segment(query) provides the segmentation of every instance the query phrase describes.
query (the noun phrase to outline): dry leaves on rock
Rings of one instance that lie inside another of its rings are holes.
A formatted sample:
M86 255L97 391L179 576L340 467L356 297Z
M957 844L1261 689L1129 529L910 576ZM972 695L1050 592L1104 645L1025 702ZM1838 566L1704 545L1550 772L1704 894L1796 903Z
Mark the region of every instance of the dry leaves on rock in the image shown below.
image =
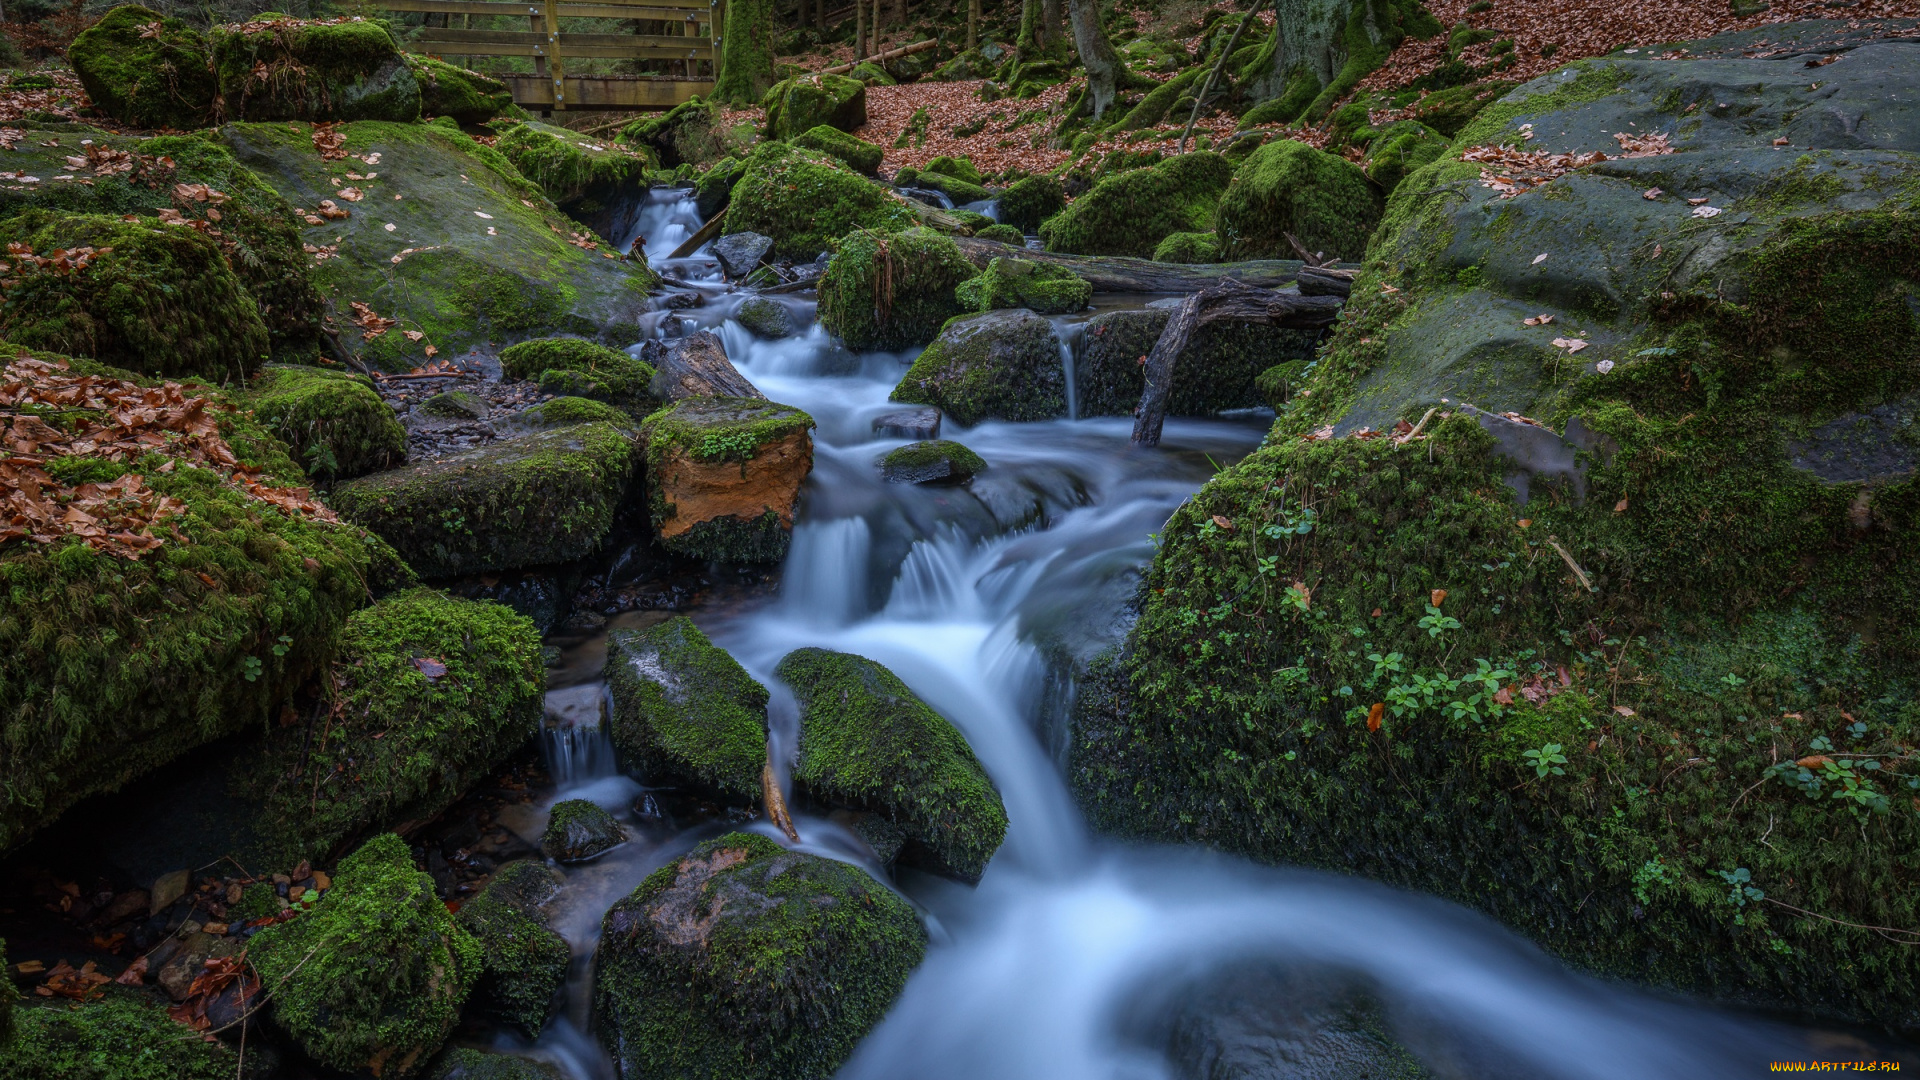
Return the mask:
M89 960L79 969L75 969L62 959L54 968L49 971L43 984L35 988L36 995L50 997L57 996L85 1002L99 996L104 992L104 987L111 982L111 978L97 971L95 962Z
M366 302L352 301L351 308L354 314L352 322L363 330L363 340L370 341L380 336L396 324L397 320L379 316Z
M1554 153L1547 151L1525 151L1502 146L1471 147L1462 153L1462 160L1483 163L1479 183L1498 192L1500 198L1510 198L1552 181L1575 170L1608 160L1608 155L1597 151L1581 154Z
M191 982L186 998L167 1010L172 1018L194 1030L205 1033L214 1026L208 1010L216 1005L235 1015L246 1013L253 999L261 993L262 985L258 975L242 954L233 957L210 958L204 961L202 970ZM206 1038L212 1040L213 1036L207 1033Z
M345 135L338 131L339 124L335 123L318 123L313 126L312 141L314 147L323 161L343 160L348 156L344 148Z

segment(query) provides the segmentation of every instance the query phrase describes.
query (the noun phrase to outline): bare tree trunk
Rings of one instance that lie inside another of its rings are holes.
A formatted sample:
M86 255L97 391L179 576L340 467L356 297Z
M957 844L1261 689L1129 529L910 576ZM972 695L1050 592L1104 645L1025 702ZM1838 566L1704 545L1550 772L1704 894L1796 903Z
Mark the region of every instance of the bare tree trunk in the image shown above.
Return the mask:
M967 43L968 52L978 48L978 30L981 19L981 0L968 0Z
M1061 0L1041 0L1041 16L1036 35L1036 42L1041 51L1052 53L1061 42L1063 15Z
M1097 0L1068 0L1068 11L1076 49L1088 74L1088 91L1092 98L1092 114L1098 119L1114 101L1124 68L1100 24Z
M885 5L884 0L873 0L873 32L871 52L875 54L883 52L882 37L885 12Z
M867 6L865 0L855 0L856 28L854 46L854 55L857 60L866 58L867 12Z

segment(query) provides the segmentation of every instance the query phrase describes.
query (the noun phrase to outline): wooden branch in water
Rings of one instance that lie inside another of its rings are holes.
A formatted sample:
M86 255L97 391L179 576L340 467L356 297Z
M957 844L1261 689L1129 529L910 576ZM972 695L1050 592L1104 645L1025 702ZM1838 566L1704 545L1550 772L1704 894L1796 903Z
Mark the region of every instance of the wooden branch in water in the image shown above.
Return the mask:
M702 245L718 236L723 226L727 209L723 207L707 222L687 240L669 254L668 259L676 259L688 257Z
M763 800L768 817L787 837L790 841L797 842L799 837L791 818L778 782L778 778L770 758L764 765L761 779L763 792Z
M1067 269L1090 282L1096 292L1147 293L1190 293L1230 279L1270 289L1295 282L1304 264L1298 260L1262 260L1217 264L1177 264L1117 256L1080 256L1032 250L974 237L952 237L968 260L983 270L993 257L1015 257Z

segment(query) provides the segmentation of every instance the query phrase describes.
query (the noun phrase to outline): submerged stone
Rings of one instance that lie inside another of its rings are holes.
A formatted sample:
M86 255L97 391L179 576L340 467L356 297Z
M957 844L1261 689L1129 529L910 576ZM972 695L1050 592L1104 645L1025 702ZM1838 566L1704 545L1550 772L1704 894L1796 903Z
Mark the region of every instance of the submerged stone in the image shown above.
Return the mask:
M906 438L918 440L938 439L941 430L942 415L937 408L918 408L893 411L875 418L871 423L871 430L876 435L888 438Z
M536 861L524 860L501 867L479 894L463 902L454 919L480 945L482 969L474 990L473 1004L489 1018L516 1028L528 1038L536 1038L556 1010L572 954L568 943L552 928L542 906L554 898L560 889L554 873ZM444 1062L455 1051L443 1056L431 1075L448 1075ZM476 1080L489 1074L483 1071L472 1073Z
M759 399L691 396L650 417L641 435L645 446L648 504L655 532L664 547L676 553L720 562L776 562L784 557L791 537L794 509L801 484L812 467L812 417L794 408Z
M761 835L732 833L707 842L654 874L604 916L594 990L595 1027L623 1076L639 1080L795 1080L831 1076L889 1007L924 954L927 937L907 903L854 866L781 848Z
M916 442L888 452L879 461L884 478L889 482L918 484L939 483L962 483L987 467L987 463L971 450L959 443L945 440Z
M735 313L735 319L750 332L760 337L775 340L791 336L796 332L796 325L791 313L785 305L771 298L755 296L743 301Z
M787 654L774 674L791 687L801 706L801 733L793 777L815 798L882 814L905 830L909 839L899 858L905 863L968 882L977 882L1005 835L1008 820L999 795L961 734L886 668L862 657L809 647Z
M624 768L655 784L670 779L690 781L734 799L755 799L761 792L761 773L767 759L767 691L724 650L714 646L690 619L677 615L646 629L615 629L608 634L605 676L612 701L611 736Z
M587 862L625 842L627 838L625 830L609 812L588 800L574 799L560 802L552 807L549 823L542 837L541 848L548 857L563 863Z
M772 238L750 231L725 234L714 242L711 251L728 276L734 278L743 278L759 267L773 247Z
M933 405L960 423L971 426L989 418L1020 421L1049 419L1066 413L1065 380L1058 341L1048 320L1026 309L1008 309L951 319L937 337L917 358L890 396L893 401Z

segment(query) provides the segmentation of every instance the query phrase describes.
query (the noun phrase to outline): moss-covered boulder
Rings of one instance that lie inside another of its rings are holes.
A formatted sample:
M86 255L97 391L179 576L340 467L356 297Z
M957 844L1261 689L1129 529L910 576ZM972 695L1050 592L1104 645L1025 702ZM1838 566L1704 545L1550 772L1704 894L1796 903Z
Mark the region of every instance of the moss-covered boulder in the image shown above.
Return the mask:
M809 260L855 229L897 232L914 226L918 219L903 199L891 191L860 176L833 158L775 142L757 147L748 158L745 169L732 189L724 233L756 232L774 239L773 256Z
M1170 234L1159 243L1152 256L1154 261L1184 264L1200 264L1218 262L1220 258L1217 238L1213 233L1179 232Z
M268 358L269 338L257 306L213 239L194 230L147 221L127 222L103 215L30 210L0 224L0 243L8 244L15 282L0 295L0 338L33 348L86 356L142 374L227 380L251 375ZM88 248L77 265L69 253L65 269L58 264L60 254Z
M793 335L798 328L791 311L782 303L769 297L753 296L742 302L735 312L734 317L745 329L759 337L770 339L779 339Z
M632 483L639 456L633 431L621 425L593 423L536 432L488 444L458 454L348 481L335 488L330 502L341 515L384 537L423 576L433 578L569 561L597 551Z
M800 410L761 399L690 396L649 417L643 430L648 505L655 534L668 551L713 561L740 563L779 562L785 555L791 538L794 510L800 487L813 465L812 418Z
M1368 143L1363 167L1366 176L1384 193L1390 195L1406 176L1443 155L1448 148L1450 140L1418 121L1408 120L1394 123L1380 129Z
M998 213L1000 222L1018 229L1024 234L1036 234L1043 222L1065 208L1065 189L1057 177L1045 175L1024 177L1009 186L999 198Z
M1003 224L991 224L973 233L976 238L998 242L1017 248L1024 247L1025 236L1017 227Z
M331 136L300 123L228 124L217 135L239 160L293 204L313 269L313 283L335 310L339 345L377 368L405 371L428 361L428 348L448 359L534 337L568 333L623 346L639 339L647 293L658 281L640 256L610 258L586 232L496 150L467 137L450 124L403 124L366 121L334 128L342 143L326 157L316 150L315 137L331 144Z
M641 419L661 404L648 388L656 373L653 366L630 356L626 352L578 338L548 338L518 343L502 351L500 357L503 373L508 377L535 381L548 393L587 398L614 405Z
M123 5L113 9L75 37L68 49L68 58L92 102L103 114L138 128L190 130L211 125L219 89L206 38L190 24L137 5Z
M829 125L821 124L795 136L790 140L793 145L814 150L834 157L860 173L870 176L876 175L884 153L882 148Z
M525 177L539 185L556 204L569 204L593 192L607 193L638 181L653 163L648 156L615 143L598 141L568 129L534 121L512 123L494 145Z
M391 833L378 836L340 862L333 876L334 885L310 911L292 921L268 927L253 937L247 954L273 993L272 1021L319 1064L344 1071L365 1070L402 1080L419 1073L458 1023L459 1011L484 966L480 944L459 925L435 892L433 878L415 868L405 842Z
M1149 259L1162 239L1175 232L1204 231L1213 226L1214 212L1235 173L1231 163L1213 152L1193 152L1164 160L1151 168L1134 169L1106 177L1065 209L1046 220L1038 229L1049 251L1083 254L1125 255Z
M854 65L848 74L868 86L896 86L898 82L879 65L870 61L863 61Z
M622 426L632 423L632 415L604 402L587 398L567 396L554 398L505 417L495 417L491 423L495 430L512 433L535 431L592 423L608 423Z
M319 479L345 479L388 467L403 461L407 450L406 432L391 409L362 377L311 367L270 364L252 381L243 399L265 427L289 446L293 455L306 464L309 473Z
M356 17L315 20L271 16L246 23L217 28L211 42L223 109L229 119L249 121L308 120L317 122L375 120L412 122L421 116L421 88L418 80L384 24Z
M447 1050L436 1058L426 1074L427 1080L566 1080L567 1074L558 1066L551 1063L510 1054L489 1052L467 1047L456 1047Z
M956 299L968 310L978 312L1001 308L1021 307L1043 314L1063 314L1085 309L1092 296L1092 285L1068 269L1018 258L994 257L984 272L958 286L955 291Z
M812 796L880 814L905 829L909 840L899 857L906 864L976 883L1006 834L1007 818L1000 797L962 735L884 667L863 657L808 647L788 654L775 669L776 676L791 687L801 708L801 733L793 776Z
M977 186L982 185L985 179L969 157L961 156L939 155L929 160L922 168L922 173L933 172Z
M1066 413L1065 377L1058 340L1048 320L1026 309L1009 309L950 319L933 343L921 352L889 397L892 401L936 406L959 423L970 426L990 418L1019 421L1049 419Z
M1269 401L1257 380L1279 362L1301 367L1313 357L1319 332L1240 323L1211 323L1197 329L1178 358L1167 408L1171 416L1208 416L1232 409L1257 407ZM1173 312L1164 306L1139 310L1106 312L1087 321L1075 362L1076 402L1080 416L1131 415L1141 399L1145 380L1142 359L1152 351Z
M718 167L731 152L742 151L752 141L751 124L747 124L744 132L728 127L719 105L695 98L659 115L641 118L623 128L616 139L623 144L652 151L662 167L672 169L684 164Z
M624 1076L644 1080L795 1080L830 1076L885 1013L924 954L926 935L906 902L854 866L784 849L761 835L732 833L707 842L655 873L605 915L595 975L595 1027Z
M950 238L918 226L901 233L860 230L844 238L818 287L820 324L851 349L896 351L931 342L948 319L967 310L954 289L978 273Z
M962 483L987 468L987 463L971 450L960 443L948 440L930 440L913 443L890 451L878 459L883 475L888 482L921 484L936 483Z
M788 79L773 86L760 101L765 110L768 138L776 140L789 140L819 125L824 125L849 133L866 123L866 86L858 80L836 75L807 75Z
M1726 1000L1902 1024L1920 987L1920 960L1867 928L1920 924L1912 806L1920 631L1908 616L1920 594L1920 474L1909 430L1920 392L1920 234L1913 201L1920 157L1920 55L1839 23L1780 26L1687 45L1688 60L1587 60L1527 84L1480 112L1447 154L1399 185L1339 327L1257 453L1216 477L1167 523L1127 654L1082 694L1071 780L1097 823L1140 836L1195 840L1269 860L1337 867L1475 906L1582 969ZM1465 152L1504 143L1551 155L1607 153L1610 158L1502 196ZM1804 33L1844 52L1812 88L1805 68L1740 56L1760 36L1787 42ZM1626 158L1623 145L1657 130L1673 151ZM1841 140L1827 124L1870 110L1879 118ZM1427 420L1411 442L1367 436Z
M482 969L474 990L473 1006L495 1021L515 1027L529 1038L537 1037L555 1011L571 958L569 943L554 930L542 908L560 892L554 873L537 861L524 860L501 867L480 893L461 905L454 921L480 945Z
M689 618L677 616L645 629L617 629L608 633L605 675L612 701L611 737L624 769L654 782L670 778L688 781L735 799L751 799L760 795L762 770L767 760L767 691L725 651L713 645Z
M505 83L493 77L449 64L436 58L408 52L405 57L419 85L421 97L420 111L423 118L450 117L462 125L477 125L485 123L513 106L511 91Z
M110 986L104 997L81 1005L63 1000L40 1006L9 1007L15 1032L11 1040L0 1039L0 1071L12 1080L134 1080L151 1077L173 1080L228 1080L240 1074L241 1058L223 1043L181 1037L190 1030L173 1020L164 1004L143 992Z
M18 433L24 416L75 437L115 438L116 425L99 410L43 403L96 396L134 410L155 394L174 415L212 418L220 441L251 474L235 476L228 467L188 467L207 440L172 438L132 460L115 462L99 454L48 456L43 482L20 470L9 474L15 491L57 492L139 476L139 490L179 502L178 510L148 530L123 520L122 531L152 533L162 543L132 559L90 546L76 535L41 544L0 531L0 737L11 752L0 757L0 782L10 794L0 809L0 847L11 847L85 796L112 791L207 742L266 724L289 694L315 673L349 614L365 603L369 579L379 579L385 545L291 501L305 477L281 445L245 410L228 410L222 393L191 381L176 392L90 362L57 357L23 361L7 346L0 380L25 392L0 409L0 420Z
M247 772L243 787L263 808L256 829L275 864L324 859L338 843L375 827L429 818L446 808L533 735L541 716L543 683L538 634L532 622L500 604L452 598L427 588L398 593L354 614L335 643L334 692L342 707L322 735L305 727L277 728L264 745L261 761Z
M472 390L454 389L440 392L425 399L414 409L419 415L437 420L468 421L484 420L491 414L491 405Z
M930 166L917 172L911 181L912 186L934 190L945 194L956 207L985 200L991 197L991 192L977 183L936 171Z
M626 831L609 811L588 800L572 799L557 803L551 809L549 821L541 839L541 849L549 858L562 863L587 862L627 841Z
M1290 233L1308 250L1347 260L1361 258L1380 214L1378 196L1358 165L1293 140L1278 139L1260 148L1241 164L1220 203L1214 223L1222 257L1227 260L1297 257L1286 235Z

